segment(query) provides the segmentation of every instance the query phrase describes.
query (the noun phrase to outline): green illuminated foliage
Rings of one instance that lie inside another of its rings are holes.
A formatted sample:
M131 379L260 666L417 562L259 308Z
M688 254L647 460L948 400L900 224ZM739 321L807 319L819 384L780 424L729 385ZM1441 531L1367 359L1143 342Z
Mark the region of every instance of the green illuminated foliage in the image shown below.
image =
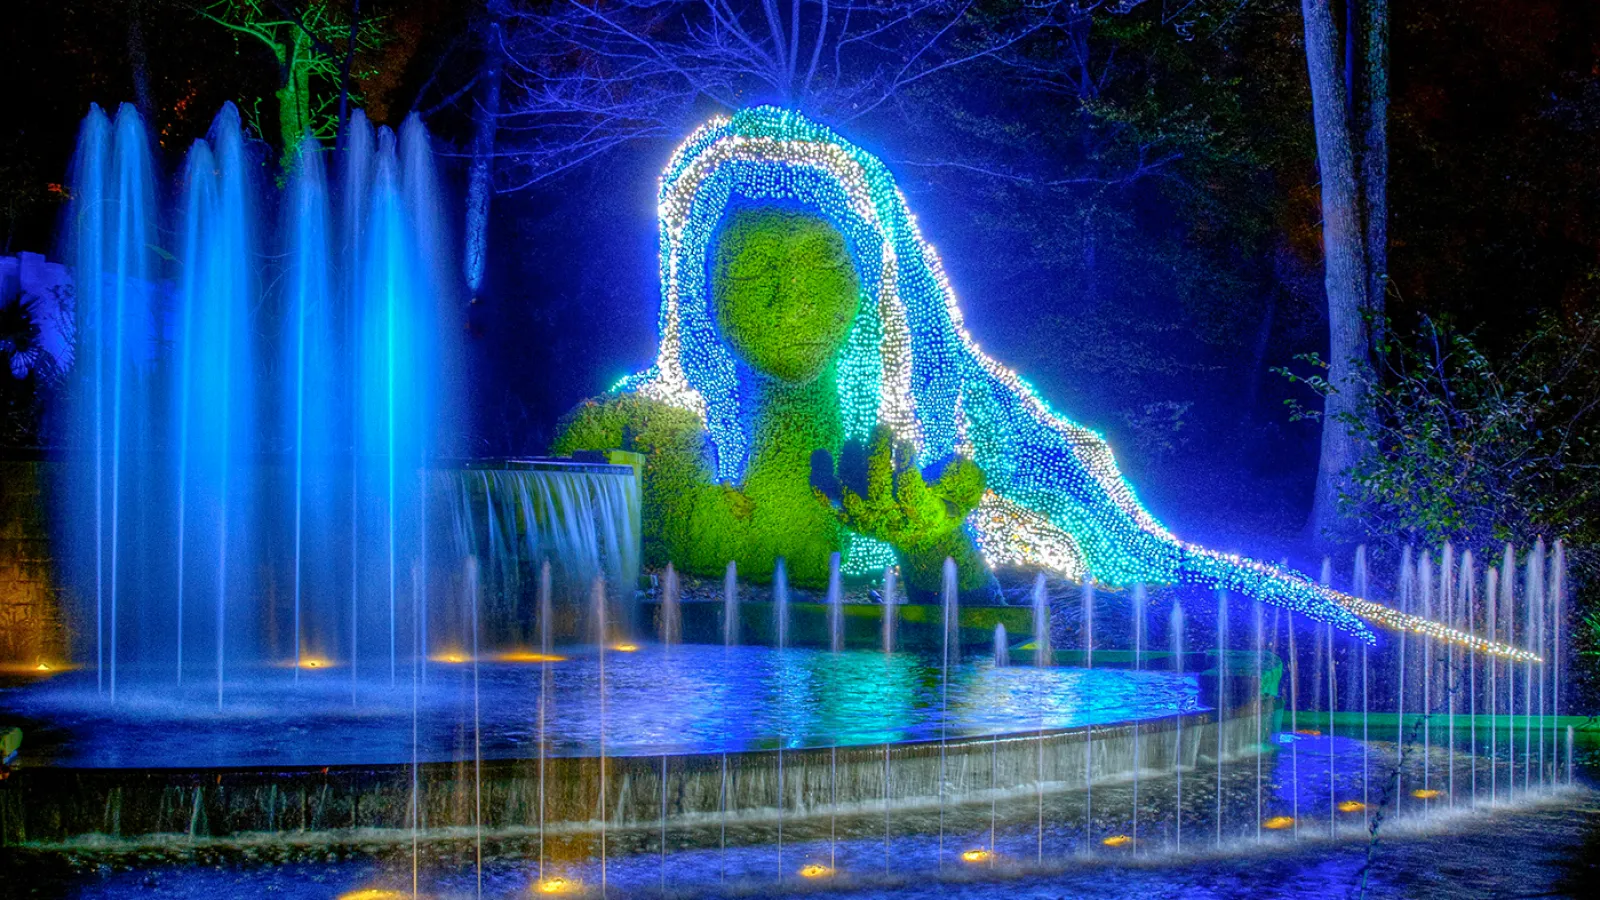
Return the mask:
M717 326L739 357L759 373L787 382L809 381L833 360L860 307L860 283L843 237L832 225L817 216L764 208L748 208L735 211L721 230L715 255L712 285L713 307Z
M713 292L717 327L752 371L750 381L757 398L750 457L741 485L715 482L704 429L694 414L629 392L581 405L562 422L553 453L621 448L645 453L643 503L646 561L654 566L671 562L684 572L715 577L733 559L744 577L769 578L779 557L785 558L791 581L803 585L825 585L829 555L842 549L847 529L888 541L898 549L910 584L924 589L938 586L945 556L957 559L965 589L979 584L987 571L961 522L983 494L984 475L971 461L955 460L931 483L912 467L894 473L887 429L874 440L870 460L875 479L863 495L848 491L838 509L811 487L812 454L819 449L836 458L844 443L835 370L837 354L860 307L860 285L843 237L821 218L785 210L755 208L736 211L722 229L713 255Z

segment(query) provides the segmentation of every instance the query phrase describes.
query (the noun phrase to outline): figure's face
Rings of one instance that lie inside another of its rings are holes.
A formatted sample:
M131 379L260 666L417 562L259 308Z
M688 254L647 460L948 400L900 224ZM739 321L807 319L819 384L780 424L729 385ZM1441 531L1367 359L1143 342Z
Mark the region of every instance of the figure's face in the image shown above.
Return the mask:
M860 282L843 236L829 223L817 216L773 208L755 208L736 211L723 226L715 248L712 269L713 316L720 331L743 362L769 377L796 384L812 381L828 364L842 345L860 306Z

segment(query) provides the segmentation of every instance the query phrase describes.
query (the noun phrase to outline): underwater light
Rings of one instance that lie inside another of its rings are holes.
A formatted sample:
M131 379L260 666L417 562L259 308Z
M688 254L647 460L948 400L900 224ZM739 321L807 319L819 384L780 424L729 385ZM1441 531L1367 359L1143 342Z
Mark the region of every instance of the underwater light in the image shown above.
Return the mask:
M1279 830L1288 828L1293 826L1295 822L1294 818L1289 816L1275 816L1267 819L1262 823L1264 828L1271 830Z
M989 849L978 848L965 851L960 855L963 861L971 863L976 863L988 861L993 857L993 853Z
M331 666L331 661L325 658L317 657L303 657L299 663L299 667L307 669L317 669Z
M617 652L636 652L639 648L638 644L623 642L611 645L610 649Z
M36 671L51 671L51 666L44 662L40 662L35 668Z
M462 664L474 661L471 656L459 652L453 651L429 657L430 661L438 663L457 664Z
M1105 846L1114 847L1120 847L1131 844L1134 840L1131 836L1124 834L1117 834L1105 838L1101 841Z
M364 888L339 895L338 900L400 900L400 898L409 896L410 894L395 890L376 888Z
M817 878L826 877L832 875L835 870L825 865L813 863L805 866L799 870L799 874L806 878Z
M536 883L536 888L539 893L552 894L566 892L574 886L574 884L561 877L552 877L540 881Z
M1442 795L1442 791L1438 789L1425 788L1412 791L1413 796L1419 799L1434 799Z
M1315 737L1321 736L1322 734L1321 730L1309 729L1301 729L1294 731L1294 734L1302 736Z
M512 663L539 663L564 661L565 657L522 650L504 652L494 658L498 661Z
M1340 802L1336 808L1341 812L1350 813L1362 811L1366 808L1366 804L1362 801L1350 800Z

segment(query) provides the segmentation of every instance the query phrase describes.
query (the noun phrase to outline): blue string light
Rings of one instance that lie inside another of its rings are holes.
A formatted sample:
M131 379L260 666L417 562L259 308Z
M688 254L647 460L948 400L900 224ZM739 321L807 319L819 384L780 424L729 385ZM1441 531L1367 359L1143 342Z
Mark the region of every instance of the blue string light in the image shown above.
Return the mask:
M1301 575L1238 556L1221 554L1180 541L1141 505L1101 435L1054 412L1024 379L985 355L969 334L938 254L922 237L892 176L879 159L797 112L759 106L711 120L680 146L665 169L658 195L662 297L660 350L655 365L617 385L698 413L708 433L717 478L738 482L748 461L754 398L741 391L737 358L717 331L708 303L707 256L716 229L731 202L769 202L803 206L833 223L844 236L861 278L863 302L837 362L839 401L846 439L864 439L881 422L912 447L924 467L958 453L976 461L986 474L988 492L966 521L989 565L1030 565L1109 584L1186 582L1233 590L1331 624L1370 642L1375 640L1362 618L1523 659L1527 654L1319 586ZM846 572L875 572L893 557L890 547L853 534L844 547Z

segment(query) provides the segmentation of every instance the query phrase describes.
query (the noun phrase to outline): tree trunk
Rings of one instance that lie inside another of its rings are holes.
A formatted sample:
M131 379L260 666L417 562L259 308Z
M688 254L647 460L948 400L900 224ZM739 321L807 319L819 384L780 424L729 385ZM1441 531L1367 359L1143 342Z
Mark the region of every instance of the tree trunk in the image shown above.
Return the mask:
M1362 175L1365 211L1365 244L1368 275L1367 300L1371 318L1372 350L1382 341L1387 287L1387 188L1388 36L1388 0L1366 0L1366 35L1363 110L1364 145L1362 153Z
M288 26L293 32L280 54L282 78L281 87L274 93L278 102L280 139L282 143L281 164L283 171L287 172L293 168L300 144L311 127L309 104L309 54L312 50L310 40L304 31L294 26Z
M339 117L335 141L337 150L343 151L345 145L346 133L349 121L349 108L351 73L354 57L357 48L361 18L361 7L360 0L354 0L347 40L347 49L341 65Z
M1313 536L1320 539L1335 531L1339 520L1338 497L1344 475L1362 451L1346 419L1361 410L1364 388L1361 369L1367 358L1363 313L1366 308L1367 276L1360 202L1340 59L1341 43L1328 0L1302 0L1308 73L1311 88L1319 170L1330 338L1328 379L1333 389L1325 400L1320 458L1310 526Z
M501 27L499 21L491 21L485 29L483 71L481 75L481 93L474 108L474 130L473 155L468 174L464 250L464 272L470 294L475 297L482 284L486 264L489 211L493 185L493 166L497 120L499 114L502 73L501 42Z

